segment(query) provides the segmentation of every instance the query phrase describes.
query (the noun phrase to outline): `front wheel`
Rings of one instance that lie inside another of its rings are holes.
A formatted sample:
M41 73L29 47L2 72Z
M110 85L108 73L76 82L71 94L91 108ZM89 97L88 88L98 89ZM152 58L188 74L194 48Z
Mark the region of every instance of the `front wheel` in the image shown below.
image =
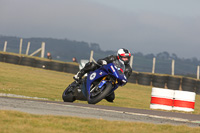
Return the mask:
M97 103L106 97L106 95L107 95L111 92L112 88L112 84L109 82L107 82L103 87L105 88L102 88L102 90L98 95L94 96L93 97L91 93L89 97L88 95L88 103L91 104L96 104Z
M64 91L62 95L62 98L64 102L74 102L75 101L74 90L76 86L76 82L75 81L67 87Z

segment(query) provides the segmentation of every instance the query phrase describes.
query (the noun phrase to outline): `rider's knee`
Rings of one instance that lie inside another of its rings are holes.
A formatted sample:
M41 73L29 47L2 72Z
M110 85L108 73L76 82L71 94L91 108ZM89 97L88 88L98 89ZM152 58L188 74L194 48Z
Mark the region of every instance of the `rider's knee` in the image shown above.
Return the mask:
M93 62L89 62L85 65L85 69L89 70L93 70L97 69L97 65Z

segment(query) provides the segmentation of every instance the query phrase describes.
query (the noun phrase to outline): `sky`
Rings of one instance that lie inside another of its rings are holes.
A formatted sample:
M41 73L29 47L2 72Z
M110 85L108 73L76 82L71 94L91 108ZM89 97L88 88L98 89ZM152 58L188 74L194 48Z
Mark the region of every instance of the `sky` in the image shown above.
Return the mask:
M191 58L195 57L200 60L200 1L198 0L0 0L0 35L13 36L25 38L34 37L47 37L80 41L84 41L90 43L98 43L102 50L116 50L123 47L129 49L133 54L136 52L141 52L145 54L149 54L151 53L155 54L166 51L171 54L174 53L181 58ZM45 47L49 47L47 43Z

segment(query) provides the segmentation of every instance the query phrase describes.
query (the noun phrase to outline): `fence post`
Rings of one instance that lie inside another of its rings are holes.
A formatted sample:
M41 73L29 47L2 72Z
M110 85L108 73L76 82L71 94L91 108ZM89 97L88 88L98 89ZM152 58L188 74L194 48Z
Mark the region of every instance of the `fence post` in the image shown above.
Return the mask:
M41 58L44 58L45 50L45 42L42 42L41 51Z
M3 51L6 52L7 45L7 41L5 41L4 46L4 47Z
M175 66L174 68L175 64L175 60L172 60L172 74L174 77Z
M36 50L36 51L29 55L32 56L36 54L41 54L41 57L44 58L45 50L45 42L42 42L41 46L42 47Z
M133 61L133 54L130 59L130 65L132 69Z
M199 79L199 72L200 66L197 66L197 79Z
M154 56L153 60L152 73L155 73L155 68L156 58Z
M23 39L21 37L20 41L19 54L23 53L22 52L22 47Z
M93 55L93 50L92 50L90 55L90 59L89 62L93 62L92 61L97 64L98 63L94 60Z
M90 58L89 62L92 62L93 58L93 50L91 50Z
M30 42L28 42L26 53L26 55L28 55L30 47Z

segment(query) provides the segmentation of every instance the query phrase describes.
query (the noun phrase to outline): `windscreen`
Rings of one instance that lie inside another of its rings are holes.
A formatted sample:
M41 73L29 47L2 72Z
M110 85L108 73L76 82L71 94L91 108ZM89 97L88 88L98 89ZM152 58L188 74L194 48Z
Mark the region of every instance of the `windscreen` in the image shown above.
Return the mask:
M124 63L119 61L120 60L117 60L113 62L113 63L117 69L119 73L120 74L124 74L125 68L125 67Z

